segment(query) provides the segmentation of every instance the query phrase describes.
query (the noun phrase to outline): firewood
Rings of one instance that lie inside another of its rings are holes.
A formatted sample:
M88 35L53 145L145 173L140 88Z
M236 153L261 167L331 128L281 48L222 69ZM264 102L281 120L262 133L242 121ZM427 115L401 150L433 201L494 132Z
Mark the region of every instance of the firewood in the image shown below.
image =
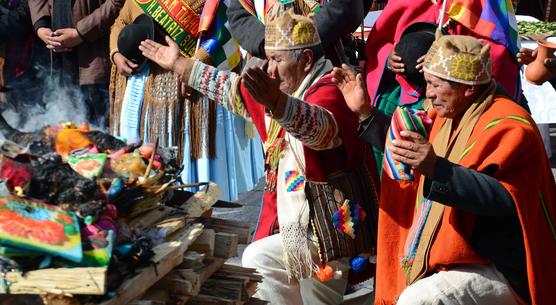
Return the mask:
M222 232L218 232L215 236L215 241L214 256L218 257L227 258L233 257L237 256L238 240L238 235L236 234Z
M238 242L242 244L248 244L251 239L251 230L249 224L242 222L222 219L216 218L210 218L206 219L201 219L206 228L214 229L216 232L220 232L236 234L238 235Z
M5 276L6 285L0 285L0 293L21 294L44 294L48 293L57 294L80 294L101 295L105 293L105 280L106 268L102 267L94 268L58 268L44 269L28 272L23 275L18 272L8 272Z
M191 250L204 253L208 255L209 256L213 256L214 254L215 242L215 231L211 229L205 229L200 236L196 239L194 243L190 245L189 250Z

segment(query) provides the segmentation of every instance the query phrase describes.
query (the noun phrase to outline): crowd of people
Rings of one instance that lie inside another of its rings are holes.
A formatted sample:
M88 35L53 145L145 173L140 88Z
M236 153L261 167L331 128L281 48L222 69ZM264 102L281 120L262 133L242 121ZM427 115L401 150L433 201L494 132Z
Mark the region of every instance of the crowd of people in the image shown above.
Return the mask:
M242 156L264 171L265 188L260 218L252 241L243 254L242 265L256 269L263 277L256 296L273 304L342 304L346 291L361 281L374 277L374 304L556 304L556 295L550 286L556 279L556 185L540 133L522 96L519 75L520 64L529 64L537 53L524 48L514 55L506 45L478 34L446 15L440 0L393 1L227 0L230 31L247 54L243 69L217 69L206 47L186 47L190 27L182 24L185 37L175 38L169 10L152 9L165 1L108 0L0 0L0 103L2 112L10 107L24 114L29 96L28 84L41 84L37 65L49 65L50 75L61 87L74 86L86 108L89 121L131 141L159 139L164 146L176 146L179 155L204 144L183 133L200 134L194 129L215 119L198 104L209 99L207 108L222 107L244 121L245 129L232 129L244 141L246 128L252 124L258 135L248 140L255 148ZM347 63L342 42L358 27L371 7L385 7L366 40L363 70ZM551 1L522 1L516 9L546 19L552 18ZM205 1L182 1L183 10L199 16ZM547 58L544 65L556 75L556 60ZM234 144L216 148L230 151Z

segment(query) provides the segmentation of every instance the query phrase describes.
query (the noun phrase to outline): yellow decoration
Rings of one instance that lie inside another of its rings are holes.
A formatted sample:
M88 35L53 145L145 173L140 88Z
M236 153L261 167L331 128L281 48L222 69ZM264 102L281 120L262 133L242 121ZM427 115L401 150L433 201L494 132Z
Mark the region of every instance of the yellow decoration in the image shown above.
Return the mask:
M483 45L480 40L469 36L453 35L439 37L433 44L425 57L423 70L427 73L443 79L469 85L476 85L489 83L491 79L491 73L490 44Z
M265 27L265 49L281 51L301 49L309 48L320 44L321 41L313 21L311 18L300 15L296 15L291 9L268 22Z
M315 32L315 30L312 24L308 22L300 22L294 26L293 31L292 31L294 43L297 45L304 45L312 43Z

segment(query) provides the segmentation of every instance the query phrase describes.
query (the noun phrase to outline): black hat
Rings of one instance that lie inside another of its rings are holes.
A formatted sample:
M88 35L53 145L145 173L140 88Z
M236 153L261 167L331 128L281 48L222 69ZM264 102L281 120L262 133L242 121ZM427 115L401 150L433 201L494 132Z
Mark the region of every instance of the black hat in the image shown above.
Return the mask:
M135 72L141 69L147 61L138 48L141 42L147 39L154 40L154 23L152 18L146 14L141 14L130 24L123 28L118 37L118 51L129 60L139 65Z
M438 27L437 24L430 22L417 22L408 26L404 31L399 41L396 45L395 50L396 54L401 57L404 65L404 76L409 81L416 84L424 84L424 76L415 68L418 59L426 54L435 39L435 33Z

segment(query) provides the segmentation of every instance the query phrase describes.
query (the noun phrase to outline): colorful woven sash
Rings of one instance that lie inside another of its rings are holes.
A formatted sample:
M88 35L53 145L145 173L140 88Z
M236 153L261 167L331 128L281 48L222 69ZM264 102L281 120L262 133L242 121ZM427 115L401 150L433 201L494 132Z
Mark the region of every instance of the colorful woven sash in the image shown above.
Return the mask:
M190 57L194 55L199 35L199 30L200 14L183 0L135 0L137 4L144 12L152 17L155 22L163 28L168 35L177 43L184 54Z
M277 181L278 167L284 145L284 135L283 128L272 118L269 125L267 139L264 144L266 154L265 159L265 165L266 191L272 192L275 190Z
M399 133L403 130L417 132L425 138L428 138L428 128L432 122L426 115L425 111L411 109L404 107L397 107L394 111L390 127L387 134L384 156L383 168L390 178L397 180L412 181L414 180L413 170L406 164L393 160L389 147L394 139L404 139Z

